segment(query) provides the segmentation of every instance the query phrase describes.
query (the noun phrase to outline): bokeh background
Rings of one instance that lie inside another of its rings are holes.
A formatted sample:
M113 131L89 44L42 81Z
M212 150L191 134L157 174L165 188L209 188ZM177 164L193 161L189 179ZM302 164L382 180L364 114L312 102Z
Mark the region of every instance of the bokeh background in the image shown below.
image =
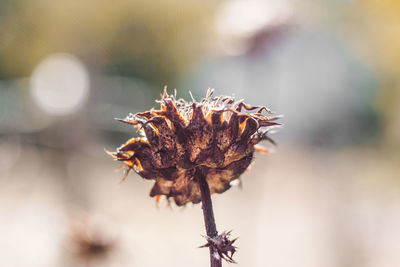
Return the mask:
M243 185L213 197L218 230L233 230L232 235L238 238L237 266L312 267L400 267L400 47L400 2L392 0L239 0L215 1L173 0L152 1L138 0L94 1L0 0L0 266L62 267L67 266L208 266L208 250L196 248L204 243L201 205L189 205L182 209L162 201L157 205L148 195L152 184L133 173L122 183L119 165L104 153L104 148L112 151L136 133L133 129L113 119L154 107L164 85L178 89L178 96L190 99L189 91L200 100L210 86L218 94L233 95L255 105L265 105L283 116L284 126L273 136L276 142L275 153L257 156L251 170L242 176ZM101 248L85 254L85 242L98 244Z

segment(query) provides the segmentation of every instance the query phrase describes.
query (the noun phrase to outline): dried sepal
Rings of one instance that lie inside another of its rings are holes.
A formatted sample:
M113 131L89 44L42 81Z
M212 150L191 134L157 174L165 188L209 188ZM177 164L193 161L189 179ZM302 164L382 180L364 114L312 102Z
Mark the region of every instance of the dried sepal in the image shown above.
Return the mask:
M236 238L230 241L230 235L231 231L228 231L214 237L213 238L206 236L207 243L201 246L200 247L200 248L209 247L211 250L211 255L214 257L220 258L230 263L236 263L233 258L233 256L236 251L237 247L232 244L238 239Z

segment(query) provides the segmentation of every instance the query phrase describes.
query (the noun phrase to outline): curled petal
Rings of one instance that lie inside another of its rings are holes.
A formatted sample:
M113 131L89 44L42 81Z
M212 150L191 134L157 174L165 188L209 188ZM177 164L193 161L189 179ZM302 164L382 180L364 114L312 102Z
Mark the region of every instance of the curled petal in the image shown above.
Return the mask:
M211 193L223 193L231 187L230 182L237 179L249 166L254 155L251 154L238 161L234 162L230 164L224 168L216 168L210 169L206 177L208 183L210 188Z
M210 126L205 119L200 105L197 106L193 103L193 111L192 118L189 124L185 130L187 134L187 147L186 147L188 155L190 161L198 164L204 162L204 160L209 154L209 148L213 141L213 133Z
M256 132L259 127L259 124L256 119L255 119L251 117L247 117L242 125L240 125L240 132L241 130L240 136L240 140L249 140L250 137Z
M173 150L176 146L176 142L177 142L175 133L173 131L170 127L166 118L161 116L158 116L151 119L146 123L151 123L151 124L156 131L158 136L159 136L159 141L160 143L156 145L160 148L164 148L168 150Z

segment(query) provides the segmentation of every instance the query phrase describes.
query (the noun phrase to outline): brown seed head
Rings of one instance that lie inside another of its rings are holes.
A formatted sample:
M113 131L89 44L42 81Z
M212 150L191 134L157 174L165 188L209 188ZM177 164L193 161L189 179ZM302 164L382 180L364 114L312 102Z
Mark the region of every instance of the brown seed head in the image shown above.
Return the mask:
M205 98L199 102L187 102L172 95L168 95L165 90L159 102L161 106L159 110L152 109L148 111L131 115L119 121L133 125L138 128L143 137L130 139L114 152L109 154L116 159L123 162L127 169L127 173L133 168L142 178L156 180L150 193L152 197L163 195L168 199L172 198L179 207L189 202L198 203L202 200L199 186L194 176L195 170L199 168L206 174L206 179L209 185L211 193L222 193L231 187L230 183L238 178L247 168L251 162L255 150L265 151L265 149L257 148L256 144L263 140L273 141L267 136L268 129L280 124L274 121L279 117L263 115L263 111L272 114L267 108L250 106L241 101L237 101L232 97L226 96L212 97L213 91L209 89ZM254 109L255 113L248 113Z

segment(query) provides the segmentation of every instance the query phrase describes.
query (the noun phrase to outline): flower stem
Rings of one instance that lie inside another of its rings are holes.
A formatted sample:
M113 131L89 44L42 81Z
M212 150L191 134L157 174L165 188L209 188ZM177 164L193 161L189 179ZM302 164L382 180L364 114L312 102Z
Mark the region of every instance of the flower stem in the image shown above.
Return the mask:
M206 180L206 176L202 170L198 169L196 173L196 177L197 177L200 188L202 200L202 205L203 213L207 235L209 238L213 238L217 237L218 233L216 227L214 216L210 191L209 186ZM210 253L210 259L211 267L221 267L222 265L221 258L211 246L209 247Z

